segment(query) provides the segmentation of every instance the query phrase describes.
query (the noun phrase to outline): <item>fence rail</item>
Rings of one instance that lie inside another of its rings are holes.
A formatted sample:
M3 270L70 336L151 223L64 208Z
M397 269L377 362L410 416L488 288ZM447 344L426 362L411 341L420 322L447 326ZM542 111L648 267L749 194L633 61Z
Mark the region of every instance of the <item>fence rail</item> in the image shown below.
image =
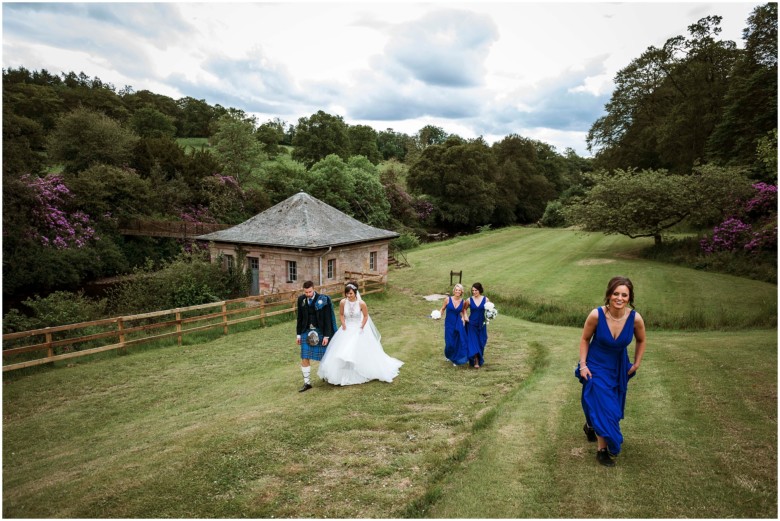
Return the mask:
M168 338L176 337L178 345L182 345L183 335L221 327L224 335L228 335L230 326L259 319L264 326L266 318L296 312L296 302L300 291L288 291L179 308L111 318L13 333L3 334L3 372L79 357ZM356 280L362 295L383 292L386 288L385 276L345 271L345 280ZM343 282L314 287L320 293L330 295L336 303L343 298ZM27 353L34 353L45 351L45 356L8 364L5 360ZM113 343L94 345L108 340Z
M120 223L119 232L124 235L134 235L164 237L189 238L225 229L233 226L226 224L161 221L134 220Z

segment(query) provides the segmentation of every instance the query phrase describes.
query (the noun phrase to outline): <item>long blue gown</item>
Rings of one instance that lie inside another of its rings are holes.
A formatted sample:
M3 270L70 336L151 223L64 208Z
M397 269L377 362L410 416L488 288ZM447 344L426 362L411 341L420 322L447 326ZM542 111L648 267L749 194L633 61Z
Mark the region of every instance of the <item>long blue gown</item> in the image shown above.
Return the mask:
M484 296L479 306L475 304L474 299L470 296L470 311L469 320L466 326L467 340L467 354L470 365L474 365L474 359L476 355L480 366L484 365L484 350L488 339L487 328L485 322L485 304L487 300Z
M634 338L634 327L635 311L631 310L621 331L617 338L612 338L603 309L598 307L598 323L590 344L586 361L592 376L588 381L581 377L579 363L574 373L583 386L581 401L586 419L598 435L605 438L609 452L615 455L620 454L623 438L619 424L624 416L628 380L636 374L629 375L628 372L632 365L629 359L627 348Z
M446 358L456 365L461 365L468 362L466 338L466 332L461 317L461 311L465 302L462 299L457 309L453 304L451 297L448 297L448 302L446 308L446 314L444 328L444 338L445 342L444 353Z

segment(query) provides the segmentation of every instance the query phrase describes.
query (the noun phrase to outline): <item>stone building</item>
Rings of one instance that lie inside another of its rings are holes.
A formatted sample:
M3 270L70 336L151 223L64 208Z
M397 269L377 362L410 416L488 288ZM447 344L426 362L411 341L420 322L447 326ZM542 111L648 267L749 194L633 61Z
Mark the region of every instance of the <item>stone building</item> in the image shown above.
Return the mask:
M345 281L347 271L382 276L383 280L387 276L389 243L400 234L366 225L304 192L300 192L242 223L227 229L198 236L197 240L208 241L212 263L221 260L225 268L250 270L251 274L251 295L301 289L303 281L312 280L316 286Z

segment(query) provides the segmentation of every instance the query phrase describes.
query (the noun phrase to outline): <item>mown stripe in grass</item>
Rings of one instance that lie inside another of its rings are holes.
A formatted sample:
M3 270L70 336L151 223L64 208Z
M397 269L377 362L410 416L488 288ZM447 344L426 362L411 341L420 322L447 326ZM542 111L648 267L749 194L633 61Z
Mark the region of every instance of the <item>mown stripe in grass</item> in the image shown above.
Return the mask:
M544 346L537 342L530 342L529 346L531 349L528 361L530 372L514 389L505 395L496 405L476 419L472 426L470 435L463 438L450 456L437 467L437 471L431 475L426 489L422 496L412 502L394 516L401 518L423 518L442 496L442 484L472 452L479 441L479 433L493 426L504 405L513 402L518 399L518 395L523 392L536 381L548 366L549 362L549 356Z

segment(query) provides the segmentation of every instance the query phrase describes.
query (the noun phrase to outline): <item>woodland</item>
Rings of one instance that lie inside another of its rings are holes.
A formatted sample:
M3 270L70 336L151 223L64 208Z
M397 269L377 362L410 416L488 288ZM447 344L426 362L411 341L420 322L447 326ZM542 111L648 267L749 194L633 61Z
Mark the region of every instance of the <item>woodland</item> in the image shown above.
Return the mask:
M758 5L745 24L742 44L720 39L720 16L709 16L689 25L687 34L669 38L661 48L652 46L616 74L612 96L586 136L591 158L513 133L489 145L483 138L466 139L429 124L413 135L347 123L342 116L319 111L292 123L276 118L262 123L242 110L188 97L176 99L127 86L120 88L84 73L52 73L21 68L3 69L3 261L4 333L113 315L197 304L247 294L247 282L241 271L225 272L207 262L202 245L176 239L122 235L119 230L133 220L238 224L302 189L365 223L401 233L393 248L408 251L435 236L467 234L508 226L576 227L581 230L655 239L640 256L777 283L777 3ZM81 291L85 284L110 277L121 279L109 293L92 298Z

